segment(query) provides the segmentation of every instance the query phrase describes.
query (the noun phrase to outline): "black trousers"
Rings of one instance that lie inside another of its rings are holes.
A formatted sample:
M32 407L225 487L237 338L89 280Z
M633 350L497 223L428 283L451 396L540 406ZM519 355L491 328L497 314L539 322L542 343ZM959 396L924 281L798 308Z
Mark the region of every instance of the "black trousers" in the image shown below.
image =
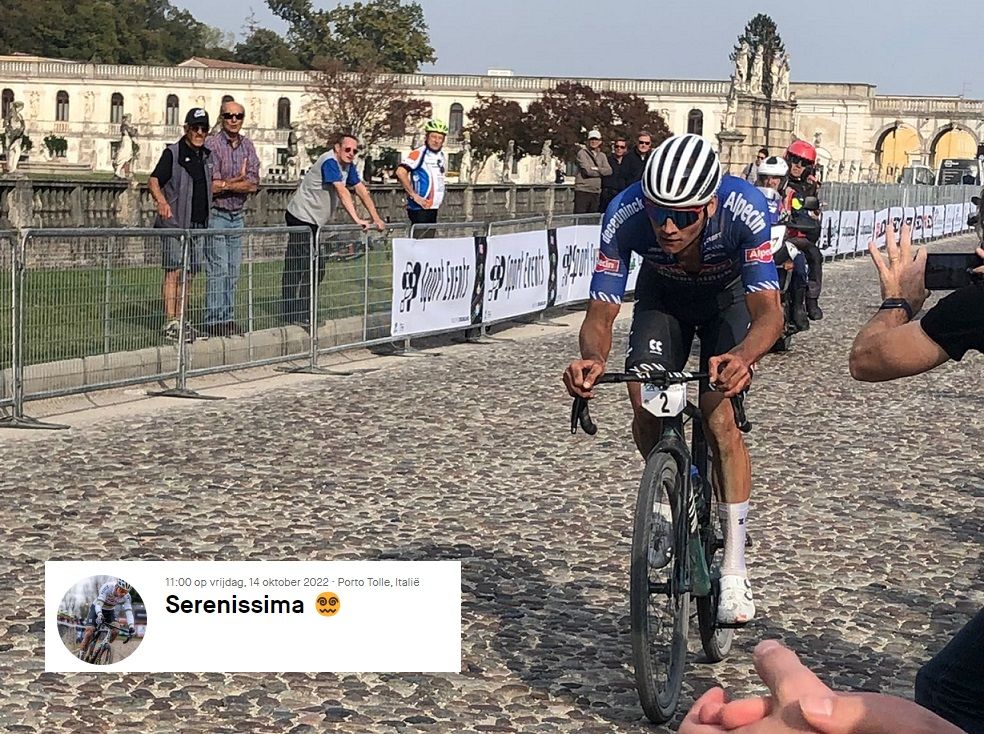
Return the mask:
M438 209L429 209L407 210L409 221L413 224L436 224L438 216ZM415 239L433 238L436 234L436 229L428 227L423 227L415 232Z
M288 237L288 241L285 256L282 280L282 318L285 323L310 320L310 288L311 244L306 236L292 233ZM307 226L312 231L311 240L317 249L317 225L300 220L287 211L285 215L285 223L291 227ZM318 283L324 279L325 268L319 254Z
M946 646L918 671L915 686L915 702L930 710L971 734L984 734L984 608L956 634Z
M808 265L809 270L808 275L808 298L817 299L821 296L822 285L823 256L817 244L809 241L808 239L799 237L790 239L799 250L803 253Z

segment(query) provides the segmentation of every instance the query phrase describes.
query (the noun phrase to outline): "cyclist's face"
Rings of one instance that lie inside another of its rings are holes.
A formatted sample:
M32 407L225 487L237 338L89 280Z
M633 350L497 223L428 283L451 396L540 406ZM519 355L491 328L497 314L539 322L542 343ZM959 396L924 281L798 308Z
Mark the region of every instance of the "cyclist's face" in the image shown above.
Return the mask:
M445 135L438 132L431 132L426 135L425 141L428 148L432 151L437 152L442 149L445 139Z
M697 213L696 219L690 224L686 226L678 226L673 217L659 217L655 219L650 216L650 223L656 235L659 245L664 252L675 255L685 250L693 244L701 234L708 218L712 216L716 210L716 197L706 206L701 208Z
M126 595L124 594L128 593L123 587L117 586L116 589L116 594L119 596Z

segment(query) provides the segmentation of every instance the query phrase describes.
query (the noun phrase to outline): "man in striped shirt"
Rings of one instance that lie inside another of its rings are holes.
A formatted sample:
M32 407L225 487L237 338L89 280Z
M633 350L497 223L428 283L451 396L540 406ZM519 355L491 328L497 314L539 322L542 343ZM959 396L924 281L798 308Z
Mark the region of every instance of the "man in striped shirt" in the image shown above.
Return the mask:
M222 130L206 139L206 147L211 151L213 164L212 187L213 198L209 226L213 229L240 230L244 225L244 210L247 198L258 189L260 163L252 142L241 133L245 114L244 108L233 100L222 104L220 115ZM205 246L206 278L205 332L213 336L231 336L242 334L234 319L235 295L242 257L241 234L210 236Z

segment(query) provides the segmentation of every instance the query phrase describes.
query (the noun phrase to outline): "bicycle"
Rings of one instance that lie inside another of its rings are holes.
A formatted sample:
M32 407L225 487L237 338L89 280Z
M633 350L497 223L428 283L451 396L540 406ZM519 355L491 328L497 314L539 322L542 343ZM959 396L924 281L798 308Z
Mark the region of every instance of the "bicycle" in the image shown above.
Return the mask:
M635 510L630 573L630 620L636 685L645 715L655 723L666 723L676 711L686 662L691 597L695 597L702 648L710 662L721 662L731 650L735 627L717 624L719 583L712 573L716 556L725 546L720 531L711 479L711 452L705 437L699 408L687 399L687 382L709 379L706 372L657 372L646 374L606 373L594 384L643 382L643 400L647 410L663 420L662 437L647 457ZM579 425L590 436L597 432L585 399L575 396L571 414L571 432L575 434ZM666 521L660 513L660 504L669 505L672 527L668 562L656 550L656 543L667 534L656 533L656 526ZM752 429L744 413L742 395L731 399L737 427L745 434ZM685 442L685 426L691 425L691 448Z
M130 639L126 628L100 621L95 632L90 640L88 648L80 648L76 653L76 657L85 662L98 665L107 665L113 663L113 652L110 642L111 631L115 630L123 636L123 644L127 644Z

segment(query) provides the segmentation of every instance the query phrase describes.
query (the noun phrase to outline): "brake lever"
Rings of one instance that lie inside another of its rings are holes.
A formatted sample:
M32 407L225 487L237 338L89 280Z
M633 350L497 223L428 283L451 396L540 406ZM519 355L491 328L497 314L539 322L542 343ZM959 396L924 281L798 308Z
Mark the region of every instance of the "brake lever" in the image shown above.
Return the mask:
M578 424L586 434L594 436L597 432L597 426L591 419L588 407L588 401L581 397L575 396L573 400L571 414L571 433L576 435Z

